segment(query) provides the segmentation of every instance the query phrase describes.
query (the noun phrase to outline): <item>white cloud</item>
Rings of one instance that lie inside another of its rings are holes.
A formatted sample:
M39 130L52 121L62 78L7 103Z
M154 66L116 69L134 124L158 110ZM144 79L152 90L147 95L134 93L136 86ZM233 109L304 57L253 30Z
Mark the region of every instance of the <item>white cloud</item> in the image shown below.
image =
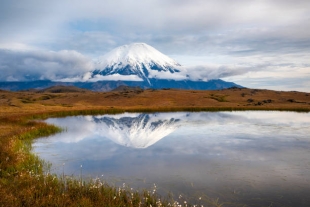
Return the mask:
M144 81L136 75L123 75L117 74L113 74L111 75L104 76L100 75L96 75L92 78L88 80L89 82L104 81L115 81L119 80L126 81Z
M226 65L204 64L206 65L188 66L182 66L177 68L180 72L173 73L167 72L161 72L156 70L150 71L149 78L167 79L182 80L186 79L196 81L207 81L213 79L219 79L223 78L237 75L244 74L254 69L243 65Z
M75 51L71 51L65 50L56 52L52 51L36 50L6 50L0 49L0 80L8 80L6 81L15 80L42 80L47 79L51 80L75 76L84 74L84 73L93 69L93 63L91 59Z
M81 74L78 76L61 78L59 79L54 79L54 81L67 82L88 82L107 81L143 81L143 79L142 79L136 75L126 75L114 74L105 76L99 75L98 74L93 77L91 76L91 72L87 72L83 74Z
M213 79L218 79L226 77L233 76L246 73L248 72L247 67L239 65L240 66L221 65L215 66L217 65L202 65L198 66L194 66L186 68L186 71L190 80L200 80L207 81Z
M187 79L186 74L187 73L181 72L177 72L173 73L160 71L155 70L151 70L149 74L148 78L167 79L182 80Z

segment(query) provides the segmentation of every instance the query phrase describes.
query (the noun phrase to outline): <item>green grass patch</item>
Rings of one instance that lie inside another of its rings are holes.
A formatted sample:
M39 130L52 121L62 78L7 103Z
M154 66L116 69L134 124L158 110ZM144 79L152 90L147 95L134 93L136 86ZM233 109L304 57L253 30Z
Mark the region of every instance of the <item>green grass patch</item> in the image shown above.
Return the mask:
M216 100L219 102L228 102L226 99L227 95L223 95L211 94L209 98Z

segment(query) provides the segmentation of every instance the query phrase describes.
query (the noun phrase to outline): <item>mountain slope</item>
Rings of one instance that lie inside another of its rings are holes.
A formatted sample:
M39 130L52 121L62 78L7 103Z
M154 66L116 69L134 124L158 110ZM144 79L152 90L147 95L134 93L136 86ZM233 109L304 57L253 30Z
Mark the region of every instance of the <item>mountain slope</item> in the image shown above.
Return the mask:
M125 75L136 75L144 80L148 80L151 71L161 71L173 73L180 71L176 68L180 66L177 62L165 55L160 52L154 48L144 43L134 43L129 45L124 45L114 49L102 57L100 59L97 64L98 69L94 70L91 75L91 77L95 77L97 75L101 75L103 76L116 74Z

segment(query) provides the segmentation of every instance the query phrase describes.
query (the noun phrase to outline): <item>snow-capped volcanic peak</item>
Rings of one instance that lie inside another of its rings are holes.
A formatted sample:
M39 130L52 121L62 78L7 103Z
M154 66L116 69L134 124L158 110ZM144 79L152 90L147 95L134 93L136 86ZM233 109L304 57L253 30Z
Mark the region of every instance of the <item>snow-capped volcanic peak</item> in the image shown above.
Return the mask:
M180 71L177 68L181 65L169 57L163 54L154 48L144 43L132 43L134 44L124 45L114 49L105 55L100 58L97 65L97 70L93 71L93 75L110 75L114 74L127 75L136 75L143 79L147 79L150 72L150 70L154 70L168 72L172 73Z
M132 43L134 44L124 45L117 48L116 48L105 55L101 58L100 62L102 66L109 67L117 65L120 63L124 66L128 65L147 64L156 64L163 67L169 66L174 67L179 66L179 64L175 61L167 56L163 54L154 48L144 43Z

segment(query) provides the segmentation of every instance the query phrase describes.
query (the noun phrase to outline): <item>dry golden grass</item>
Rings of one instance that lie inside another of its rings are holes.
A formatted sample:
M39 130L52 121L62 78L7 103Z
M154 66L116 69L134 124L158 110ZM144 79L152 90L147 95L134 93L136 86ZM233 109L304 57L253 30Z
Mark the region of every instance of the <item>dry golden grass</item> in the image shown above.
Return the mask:
M284 92L267 90L247 89L231 89L211 91L176 90L171 89L169 90L154 90L115 92L91 92L69 93L47 93L25 92L0 92L0 117L38 113L43 113L57 111L80 110L107 109L116 108L126 110L134 110L149 109L154 110L159 109L178 109L187 108L222 109L226 108L237 109L255 109L259 110L263 109L294 110L310 110L310 94L299 92Z

